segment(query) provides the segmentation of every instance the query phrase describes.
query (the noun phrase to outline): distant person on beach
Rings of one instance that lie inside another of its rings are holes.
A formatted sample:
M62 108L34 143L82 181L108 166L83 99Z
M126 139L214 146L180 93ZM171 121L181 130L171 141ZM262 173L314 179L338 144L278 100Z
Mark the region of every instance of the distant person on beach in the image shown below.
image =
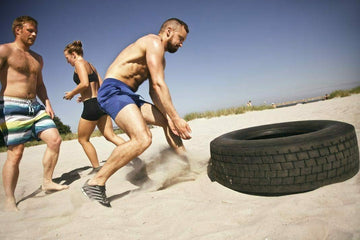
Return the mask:
M163 127L166 138L169 144L174 150L178 154L185 157L185 149L181 139L190 139L191 129L187 122L179 116L172 102L168 87L165 82L164 72L165 64L165 52L174 53L183 45L189 31L187 24L177 18L172 18L165 21L160 28L158 35L150 34L142 37L124 49L117 57L108 69L103 83L98 92L98 100L101 106L114 120L118 126L126 132L130 139L129 141L116 147L99 172L91 179L86 182L82 188L82 190L89 198L97 201L106 207L111 207L105 192L105 184L112 174L138 156L150 146L152 139L151 133L147 125L150 124ZM135 93L139 86L147 79L149 79L149 92L154 104L151 104L143 100L141 96Z
M68 186L58 184L52 181L52 176L58 159L60 146L61 142L61 138L55 124L52 119L55 115L47 95L47 91L43 81L42 74L43 61L42 57L30 49L37 37L37 21L31 17L27 16L22 16L15 19L13 23L12 28L15 38L14 42L0 45L0 73L1 87L0 98L0 129L4 137L4 141L7 146L7 159L3 167L2 174L4 188L6 197L5 202L5 210L18 210L14 194L18 179L19 173L19 166L24 150L24 143L33 139L43 140L47 145L42 161L44 169L42 188L45 191L56 191L68 188ZM41 105L36 99L37 96L45 106Z
M90 141L90 137L96 126L97 126L105 138L116 145L119 145L125 142L122 138L116 135L113 130L112 120L100 107L97 100L98 89L102 83L102 79L93 65L86 61L83 57L82 41L75 41L65 46L64 53L65 57L68 63L75 68L73 80L77 85L73 90L65 93L64 99L71 100L75 95L80 93L81 97L78 98L78 102L83 102L83 111L78 126L78 140L83 148L93 167L93 172L97 172L100 168L97 154L94 147Z

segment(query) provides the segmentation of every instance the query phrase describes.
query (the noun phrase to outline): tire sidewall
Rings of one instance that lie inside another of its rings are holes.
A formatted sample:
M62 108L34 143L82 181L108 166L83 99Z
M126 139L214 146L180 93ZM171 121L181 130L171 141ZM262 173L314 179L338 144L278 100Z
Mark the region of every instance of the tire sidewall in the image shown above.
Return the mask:
M324 120L312 120L310 121L300 121L272 124L255 127L234 131L223 135L213 140L210 144L211 152L221 154L227 154L231 153L235 154L253 149L255 152L264 149L283 148L287 146L305 146L310 144L312 146L325 143L335 138L338 138L339 134L343 134L350 131L354 131L354 127L349 124L341 122ZM254 136L265 135L270 132L285 133L289 131L304 131L304 127L309 132L292 136L274 138L251 140L245 139Z

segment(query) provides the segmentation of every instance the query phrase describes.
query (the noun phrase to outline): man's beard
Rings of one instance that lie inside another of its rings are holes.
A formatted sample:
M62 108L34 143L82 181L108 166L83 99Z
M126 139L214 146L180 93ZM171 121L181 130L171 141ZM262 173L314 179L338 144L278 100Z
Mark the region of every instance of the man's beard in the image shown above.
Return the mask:
M174 45L170 42L168 42L167 45L167 51L170 53L175 53L178 49L178 47Z
M35 42L36 38L31 38L33 39L29 38L24 39L26 38L22 38L22 42L27 46L29 47L33 45Z

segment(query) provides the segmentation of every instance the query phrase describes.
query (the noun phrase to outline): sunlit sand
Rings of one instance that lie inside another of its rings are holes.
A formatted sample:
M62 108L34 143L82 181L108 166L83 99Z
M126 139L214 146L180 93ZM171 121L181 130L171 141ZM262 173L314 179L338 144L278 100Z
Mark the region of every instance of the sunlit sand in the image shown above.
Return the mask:
M46 145L26 148L20 167L20 175L15 194L19 212L10 212L0 211L0 239L150 239L154 240L173 239L221 240L226 239L285 239L360 239L360 174L344 182L328 185L310 192L276 197L269 197L250 195L234 191L210 180L207 175L207 163L210 157L210 141L224 133L238 129L272 123L302 120L334 120L346 122L355 126L358 140L360 143L360 94L352 96L287 107L209 119L199 119L190 121L193 139L184 142L188 152L188 161L178 157L169 150L161 128L152 128L153 143L146 151L112 176L107 184L107 195L113 208L106 208L86 198L80 190L85 181L92 177L92 169L85 154L77 140L64 141L61 146L60 155L53 179L56 183L69 185L69 189L49 194L39 190L42 178L42 166L41 159ZM97 150L100 162L106 160L114 147L101 136L91 139ZM2 167L6 157L6 153L0 153L0 163ZM4 192L1 188L0 195L1 209L3 209Z

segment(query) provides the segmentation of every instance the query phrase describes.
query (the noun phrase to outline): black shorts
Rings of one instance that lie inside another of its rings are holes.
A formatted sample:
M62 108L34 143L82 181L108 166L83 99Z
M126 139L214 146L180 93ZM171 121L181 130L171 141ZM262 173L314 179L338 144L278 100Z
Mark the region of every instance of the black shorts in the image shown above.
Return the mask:
M100 108L100 107L98 103L97 98L91 98L83 102L84 106L83 111L81 117L82 118L86 120L92 121L96 121L103 116L107 114Z

